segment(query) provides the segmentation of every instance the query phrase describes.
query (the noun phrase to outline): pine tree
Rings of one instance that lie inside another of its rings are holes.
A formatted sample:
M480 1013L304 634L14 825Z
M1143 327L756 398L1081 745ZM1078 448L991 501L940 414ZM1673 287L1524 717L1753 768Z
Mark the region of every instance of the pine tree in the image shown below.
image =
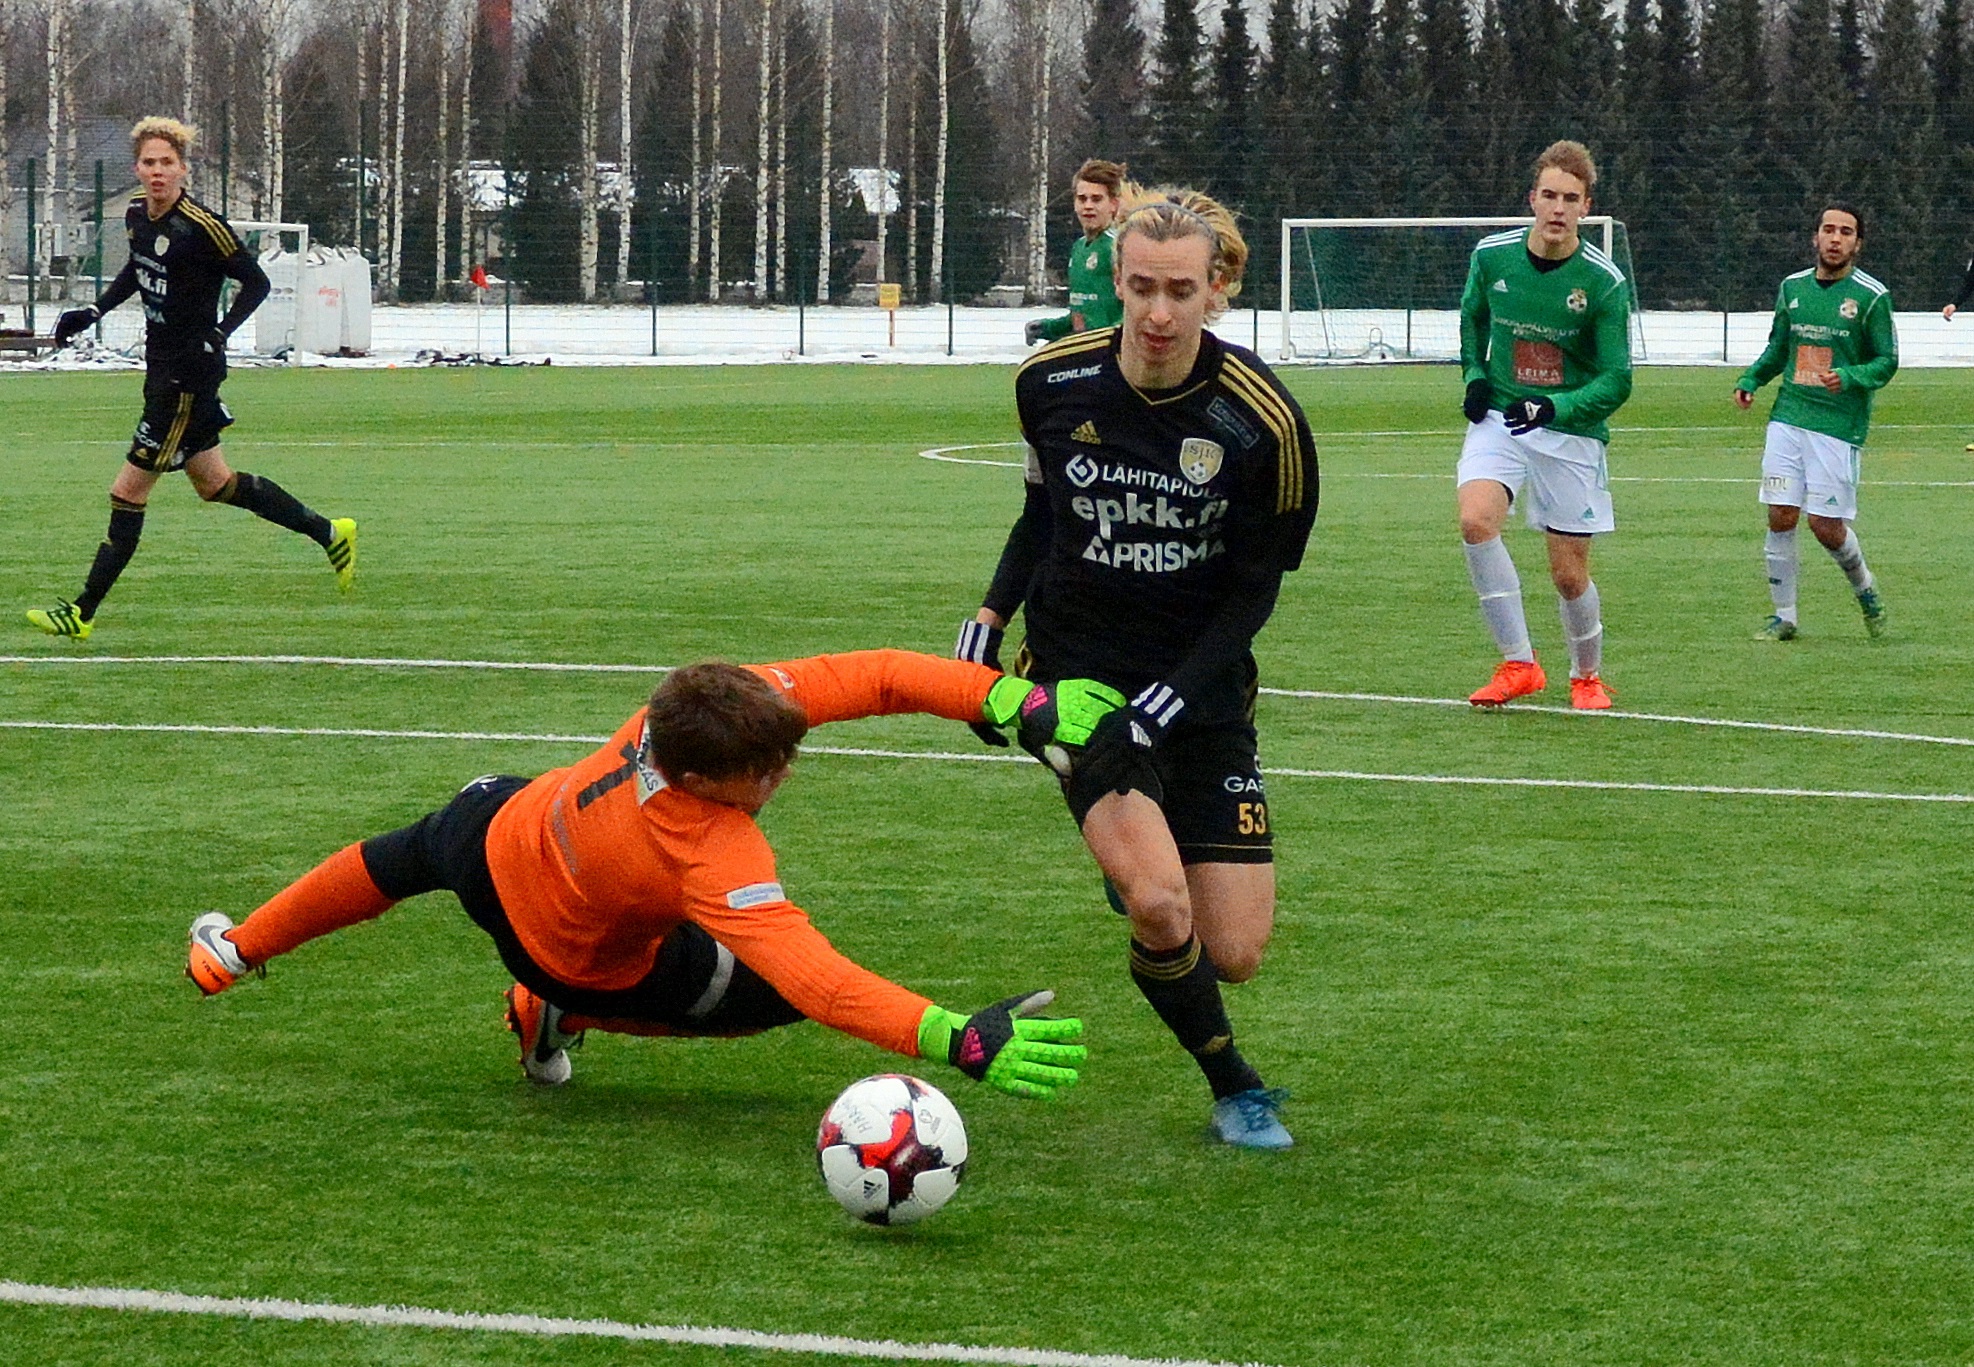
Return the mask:
M1137 21L1133 0L1094 0L1084 42L1082 91L1090 155L1111 160L1131 161L1145 150L1146 112L1145 34Z
M1227 0L1220 33L1213 47L1210 132L1203 150L1204 189L1238 212L1247 206L1253 189L1257 98L1257 54L1247 26L1246 0Z
M1153 179L1176 184L1196 183L1203 171L1204 110L1207 83L1201 70L1205 49L1196 0L1163 0L1163 10L1156 56L1156 71L1150 84L1148 104L1148 145Z

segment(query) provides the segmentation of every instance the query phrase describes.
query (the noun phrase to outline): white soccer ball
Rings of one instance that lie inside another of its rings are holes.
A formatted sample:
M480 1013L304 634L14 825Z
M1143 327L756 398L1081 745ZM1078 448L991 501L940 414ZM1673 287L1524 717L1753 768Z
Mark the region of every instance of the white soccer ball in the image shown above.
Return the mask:
M873 1225L902 1225L922 1220L946 1204L962 1181L969 1150L964 1124L956 1108L938 1089L915 1077L883 1073L855 1081L838 1096L823 1116L817 1138L818 1165L827 1189L849 1213Z

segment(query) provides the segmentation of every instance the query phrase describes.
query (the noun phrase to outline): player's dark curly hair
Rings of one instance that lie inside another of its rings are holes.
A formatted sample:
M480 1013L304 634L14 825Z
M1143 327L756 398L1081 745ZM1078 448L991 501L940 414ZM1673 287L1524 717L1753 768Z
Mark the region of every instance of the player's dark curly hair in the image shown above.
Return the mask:
M1815 216L1812 226L1813 231L1820 228L1825 214L1831 211L1836 211L1848 214L1855 220L1857 240L1862 242L1866 235L1865 219L1860 209L1853 203L1847 200L1832 198L1823 201Z
M648 704L649 758L674 783L690 772L712 780L766 774L791 762L809 726L804 712L760 676L743 667L719 661L705 661L675 669L653 693Z

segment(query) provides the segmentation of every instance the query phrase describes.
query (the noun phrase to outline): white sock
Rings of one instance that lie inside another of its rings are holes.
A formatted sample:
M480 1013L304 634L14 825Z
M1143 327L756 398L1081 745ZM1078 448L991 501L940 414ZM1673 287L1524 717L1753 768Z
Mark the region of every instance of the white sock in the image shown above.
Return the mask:
M1534 656L1527 629L1518 573L1501 538L1497 536L1483 543L1464 545L1471 580L1478 596L1483 618L1505 660L1534 661Z
M1853 529L1847 526L1845 540L1842 546L1828 552L1843 571L1855 593L1862 594L1872 589L1874 585L1874 579L1864 559L1861 547Z
M1793 624L1797 619L1797 584L1799 561L1796 529L1785 531L1770 530L1766 535L1764 551L1770 592L1776 617Z
M1559 597L1559 611L1571 659L1571 677L1576 678L1594 677L1600 672L1603 629L1600 616L1600 599L1597 587L1592 580L1582 595L1572 600Z

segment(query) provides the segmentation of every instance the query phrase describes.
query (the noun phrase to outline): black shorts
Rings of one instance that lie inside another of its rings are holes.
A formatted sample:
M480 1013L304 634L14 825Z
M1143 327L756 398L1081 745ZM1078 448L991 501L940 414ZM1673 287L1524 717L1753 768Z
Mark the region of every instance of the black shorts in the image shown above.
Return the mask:
M140 469L161 474L181 469L188 458L219 445L221 431L235 421L220 397L217 380L208 385L189 385L168 378L147 376L144 389L145 407L126 459Z
M1258 762L1256 730L1247 722L1210 726L1179 726L1150 757L1132 785L1159 805L1185 865L1215 863L1263 864L1272 862L1272 837L1264 782ZM1092 807L1113 788L1081 784L1075 775L1062 784L1066 801L1080 828Z
M401 829L362 842L364 865L380 891L395 900L442 889L453 891L470 918L493 938L502 962L514 979L556 1006L578 1014L663 1024L686 1034L721 1035L745 1034L805 1019L774 988L693 922L683 923L665 937L651 972L627 989L604 990L564 984L531 958L516 936L487 867L485 833L501 807L531 780L494 774L472 781L446 806Z

